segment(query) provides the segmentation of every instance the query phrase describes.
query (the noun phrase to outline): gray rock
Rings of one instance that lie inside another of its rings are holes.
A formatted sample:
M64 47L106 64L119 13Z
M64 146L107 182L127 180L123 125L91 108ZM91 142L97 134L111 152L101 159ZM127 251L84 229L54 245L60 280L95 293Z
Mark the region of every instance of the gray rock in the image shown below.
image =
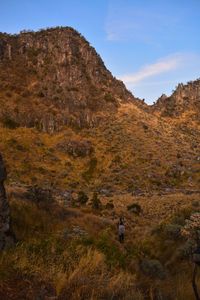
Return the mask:
M88 235L88 233L84 230L79 227L80 226L75 226L73 229L73 233L78 236L83 237L89 236Z
M102 195L105 195L107 197L111 197L111 196L110 192L106 189L102 189L98 192Z
M14 234L12 230L11 222L10 209L8 201L6 197L6 195L4 185L4 181L7 177L7 174L5 166L3 162L1 154L0 155L0 250L14 246L15 242L15 238Z
M116 190L115 193L117 195L122 195L124 193L120 190Z
M103 220L103 224L108 225L112 224L111 223L110 219L106 218Z
M72 192L70 191L65 191L62 196L62 199L64 203L70 202L75 200L74 199L72 195Z

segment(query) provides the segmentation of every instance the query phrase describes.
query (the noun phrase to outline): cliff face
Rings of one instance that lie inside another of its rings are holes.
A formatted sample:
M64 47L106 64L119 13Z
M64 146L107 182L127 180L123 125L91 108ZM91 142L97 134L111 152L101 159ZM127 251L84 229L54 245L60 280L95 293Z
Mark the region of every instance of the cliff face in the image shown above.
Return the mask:
M161 96L153 107L154 111L160 111L162 116L170 116L172 117L179 116L183 113L187 111L194 111L197 118L198 118L200 110L200 79L197 79L199 80L189 82L185 85L181 84L179 84L177 88L169 98L165 95Z
M4 248L10 247L14 245L15 239L14 235L12 231L11 224L10 210L8 202L6 197L4 185L3 183L7 176L6 170L3 162L1 154L0 155L0 251Z
M0 99L0 103L3 108L0 113L4 123L12 123L14 127L20 125L29 127L36 126L43 131L51 133L59 129L64 125L70 125L78 127L90 127L99 122L100 119L116 112L121 103L132 101L137 105L143 105L140 100L134 98L121 81L116 80L112 75L105 67L103 62L95 50L78 32L70 27L43 30L36 32L24 32L18 35L14 35L0 34L0 86L1 90Z

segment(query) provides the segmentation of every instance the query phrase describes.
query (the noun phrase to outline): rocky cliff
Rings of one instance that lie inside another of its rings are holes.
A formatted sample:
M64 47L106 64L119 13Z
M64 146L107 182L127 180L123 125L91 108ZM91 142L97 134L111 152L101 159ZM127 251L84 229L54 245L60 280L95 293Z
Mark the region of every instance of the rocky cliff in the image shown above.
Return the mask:
M182 113L190 111L194 111L195 112L195 116L198 118L200 110L200 79L195 80L197 81L192 81L187 83L186 85L180 84L178 85L176 89L170 97L168 97L164 95L161 96L153 107L154 111L160 111L162 116L170 116L168 117L180 116Z
M121 81L115 79L112 75L106 68L102 60L93 47L92 48L82 35L70 27L59 27L35 32L22 32L18 35L0 34L0 104L2 108L0 113L2 123L11 127L24 126L29 127L36 126L42 131L51 133L59 130L64 126L68 125L80 128L85 127L91 127L98 123L102 118L112 115L116 112L121 103L132 102L140 106L145 106L140 100L134 98Z
M12 231L11 224L10 210L8 202L6 197L4 185L3 183L7 176L6 170L3 162L1 154L0 155L0 251L4 248L10 247L14 245L15 239L14 235Z

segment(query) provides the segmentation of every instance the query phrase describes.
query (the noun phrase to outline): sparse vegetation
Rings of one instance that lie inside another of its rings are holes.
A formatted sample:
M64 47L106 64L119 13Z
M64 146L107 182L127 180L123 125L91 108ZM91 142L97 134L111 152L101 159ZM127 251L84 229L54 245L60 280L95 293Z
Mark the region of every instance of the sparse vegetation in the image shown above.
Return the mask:
M132 213L136 213L134 214L139 215L141 212L141 206L139 204L135 203L132 204L128 206L127 205L127 210Z

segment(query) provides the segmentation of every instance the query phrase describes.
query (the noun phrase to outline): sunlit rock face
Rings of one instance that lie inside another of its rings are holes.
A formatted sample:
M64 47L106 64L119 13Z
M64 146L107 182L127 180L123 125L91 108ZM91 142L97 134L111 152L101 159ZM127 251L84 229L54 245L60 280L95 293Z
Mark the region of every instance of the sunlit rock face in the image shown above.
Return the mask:
M5 166L3 162L1 154L0 155L0 251L4 248L12 247L13 246L15 242L15 238L12 230L11 223L10 209L8 201L6 197L6 195L4 185L4 180L6 179L7 175Z
M112 76L105 66L102 60L95 50L83 36L71 27L58 27L36 32L22 32L17 35L0 34L0 85L4 96L1 101L5 103L0 104L3 108L0 113L5 122L14 121L13 126L35 127L44 132L53 133L60 130L65 126L74 126L77 128L92 127L99 123L102 119L112 116L116 113L120 105L131 101L137 105L144 105L141 100L134 98L132 94L128 91L123 83Z

